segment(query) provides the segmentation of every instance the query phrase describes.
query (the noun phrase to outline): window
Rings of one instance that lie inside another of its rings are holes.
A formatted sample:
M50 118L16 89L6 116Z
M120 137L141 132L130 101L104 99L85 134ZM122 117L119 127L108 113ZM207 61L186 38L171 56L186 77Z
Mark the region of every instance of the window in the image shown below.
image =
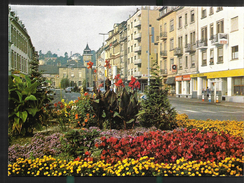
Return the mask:
M201 17L202 19L207 17L206 8L202 8L201 13Z
M195 68L195 54L192 54L191 57L191 68Z
M185 15L185 24L186 26L188 22L187 21L187 12Z
M207 64L207 54L206 50L204 51L202 51L202 66L206 66Z
M201 30L201 36L202 42L207 42L207 27L203 27Z
M164 63L165 74L166 72L167 74L167 60L165 58Z
M171 58L170 61L170 72L172 68L172 65L174 65L174 58Z
M182 48L182 36L180 37L178 37L178 48Z
M130 48L128 48L128 53L130 53Z
M82 73L80 71L79 73L79 78L83 77L82 76Z
M179 70L182 70L183 69L182 62L182 57L180 57L179 60Z
M180 16L179 19L179 28L182 28L182 16Z
M172 39L174 38L170 39L170 50L171 52L174 48L174 39Z
M192 24L195 20L195 17L194 10L192 10L191 13L191 22Z
M131 40L133 40L133 34L131 34Z
M237 59L238 59L238 46L233 46L232 49L232 60Z
M128 64L130 64L130 58L128 58Z
M214 63L214 49L210 49L210 63L208 64L213 65Z
M63 76L63 78L66 78L66 73L64 71Z
M231 19L231 31L237 31L238 29L238 16Z
M174 31L174 20L171 20L170 23L170 32L173 31Z
M188 68L188 56L186 56L185 59L185 68Z
M185 47L187 47L188 40L187 39L187 33L185 36Z
M224 20L221 20L216 23L217 25L217 34L220 33L224 33Z
M212 40L214 36L213 24L214 23L210 24L210 40Z
M218 62L216 63L220 64L218 63L223 63L223 46L219 47L218 48Z
M243 97L244 93L244 77L243 76L241 77L235 77L233 78L234 92L235 95L242 95Z
M191 44L195 44L195 31L191 33L190 34L190 42Z
M162 33L162 25L160 25L160 33Z
M131 46L131 52L133 52L133 46Z
M131 63L133 63L133 57L131 57Z
M224 10L223 9L223 7L217 7L216 13L217 12Z
M210 7L209 14L209 15L213 15L214 13L213 7Z

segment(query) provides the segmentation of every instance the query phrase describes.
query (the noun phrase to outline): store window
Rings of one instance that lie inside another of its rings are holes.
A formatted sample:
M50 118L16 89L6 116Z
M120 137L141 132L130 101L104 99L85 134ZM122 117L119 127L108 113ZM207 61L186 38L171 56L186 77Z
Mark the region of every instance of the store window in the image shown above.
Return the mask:
M232 60L237 59L238 59L238 46L233 46L232 49Z
M234 95L242 95L243 97L244 93L244 77L242 76L243 77L239 77L233 78L234 90Z

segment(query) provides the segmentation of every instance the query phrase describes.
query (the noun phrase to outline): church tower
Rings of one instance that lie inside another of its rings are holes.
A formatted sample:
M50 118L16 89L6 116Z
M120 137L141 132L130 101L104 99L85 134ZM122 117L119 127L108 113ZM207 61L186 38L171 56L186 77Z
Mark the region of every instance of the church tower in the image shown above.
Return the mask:
M87 43L86 47L83 52L83 62L85 67L88 67L87 63L90 61L92 61L92 52ZM87 75L86 80L87 78L86 82L87 82L86 86L89 87L93 87L93 73L92 69L86 69L86 77Z

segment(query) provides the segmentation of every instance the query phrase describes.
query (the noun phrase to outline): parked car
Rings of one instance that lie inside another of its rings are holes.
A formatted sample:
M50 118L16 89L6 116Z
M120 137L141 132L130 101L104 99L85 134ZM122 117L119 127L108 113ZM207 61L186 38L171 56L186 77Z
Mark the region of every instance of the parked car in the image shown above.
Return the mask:
M71 87L67 87L66 89L65 87L65 93L69 93L67 92L71 93L71 89L73 89Z

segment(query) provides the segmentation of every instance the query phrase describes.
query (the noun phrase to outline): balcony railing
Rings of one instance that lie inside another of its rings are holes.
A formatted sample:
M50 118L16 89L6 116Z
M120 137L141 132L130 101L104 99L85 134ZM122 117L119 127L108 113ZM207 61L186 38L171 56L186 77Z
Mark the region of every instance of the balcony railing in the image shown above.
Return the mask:
M137 40L141 39L141 33L137 33L134 37L135 40Z
M160 39L167 39L167 32L160 32Z
M178 47L174 49L174 55L177 56L181 56L183 53L183 49L180 47Z
M142 75L140 71L136 72L134 72L134 77L141 77Z
M206 49L208 45L207 40L208 39L200 39L202 40L198 40L197 43L197 47L200 49Z
M142 61L141 59L136 59L138 60L134 60L134 65L140 65Z
M141 25L141 21L138 21L134 22L134 27L140 27Z
M186 44L185 48L185 52L187 52L191 53L196 51L196 44L188 43L190 44Z
M134 52L141 52L141 46L138 46L134 48Z
M163 57L167 57L167 51L165 50L161 51L160 52L160 56Z

